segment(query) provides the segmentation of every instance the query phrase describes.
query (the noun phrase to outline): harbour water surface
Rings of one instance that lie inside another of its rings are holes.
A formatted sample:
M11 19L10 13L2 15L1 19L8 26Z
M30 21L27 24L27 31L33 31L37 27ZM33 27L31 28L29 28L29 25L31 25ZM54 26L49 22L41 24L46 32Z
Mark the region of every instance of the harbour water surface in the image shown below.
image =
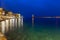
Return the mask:
M31 21L29 20L25 22L24 21L24 26L21 28L19 28L14 31L9 32L7 36L8 40L60 40L60 19L55 19L57 18L51 19L53 18L48 19L44 18L46 19L42 18L40 19L35 19L35 22L33 26L32 25Z

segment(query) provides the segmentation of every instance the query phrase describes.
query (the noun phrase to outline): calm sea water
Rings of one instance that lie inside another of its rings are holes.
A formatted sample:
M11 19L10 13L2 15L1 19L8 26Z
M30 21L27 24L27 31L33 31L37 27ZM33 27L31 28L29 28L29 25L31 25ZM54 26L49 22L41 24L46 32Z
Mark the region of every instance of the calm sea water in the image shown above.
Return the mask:
M25 22L24 21L24 25L23 28L19 28L14 31L15 32L10 32L7 37L8 39L9 40L60 40L60 19L57 19L53 18L55 19L50 18L52 19L48 19L44 18L46 19L41 18L39 19L35 19L34 26L32 26L32 24L31 20L29 20Z

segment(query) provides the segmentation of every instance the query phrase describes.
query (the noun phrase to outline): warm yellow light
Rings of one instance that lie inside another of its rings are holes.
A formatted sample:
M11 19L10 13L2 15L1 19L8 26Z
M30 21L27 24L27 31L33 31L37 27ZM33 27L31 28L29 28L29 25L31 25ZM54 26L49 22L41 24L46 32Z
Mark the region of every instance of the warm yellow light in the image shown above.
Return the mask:
M3 8L0 8L1 11L3 11Z
M8 12L8 15L12 15L13 13L12 12Z
M2 14L0 11L0 16Z
M0 32L0 40L7 40L7 39L4 34Z

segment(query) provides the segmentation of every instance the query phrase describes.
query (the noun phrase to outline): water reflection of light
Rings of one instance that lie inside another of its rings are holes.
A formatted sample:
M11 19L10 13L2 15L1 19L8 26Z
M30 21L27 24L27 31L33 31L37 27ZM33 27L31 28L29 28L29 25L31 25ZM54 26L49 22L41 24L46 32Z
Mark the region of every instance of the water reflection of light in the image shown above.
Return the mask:
M1 29L2 33L5 33L5 21L1 21L1 25L2 31Z
M5 20L6 26L6 32L8 32L9 28L9 20Z
M10 30L14 29L14 25L16 24L14 24L15 20L14 17L11 17L10 22Z

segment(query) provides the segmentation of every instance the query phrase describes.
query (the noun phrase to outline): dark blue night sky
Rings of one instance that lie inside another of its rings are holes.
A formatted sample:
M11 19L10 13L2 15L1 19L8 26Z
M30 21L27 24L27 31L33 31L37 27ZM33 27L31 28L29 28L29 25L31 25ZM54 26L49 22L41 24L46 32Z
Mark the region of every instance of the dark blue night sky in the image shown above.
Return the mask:
M9 11L13 11L14 13L18 13L16 12L20 13L25 17L31 17L32 13L33 14L37 16L60 16L60 0L0 0L1 4L0 5L1 6L5 9ZM2 1L2 2L1 3L1 1Z

